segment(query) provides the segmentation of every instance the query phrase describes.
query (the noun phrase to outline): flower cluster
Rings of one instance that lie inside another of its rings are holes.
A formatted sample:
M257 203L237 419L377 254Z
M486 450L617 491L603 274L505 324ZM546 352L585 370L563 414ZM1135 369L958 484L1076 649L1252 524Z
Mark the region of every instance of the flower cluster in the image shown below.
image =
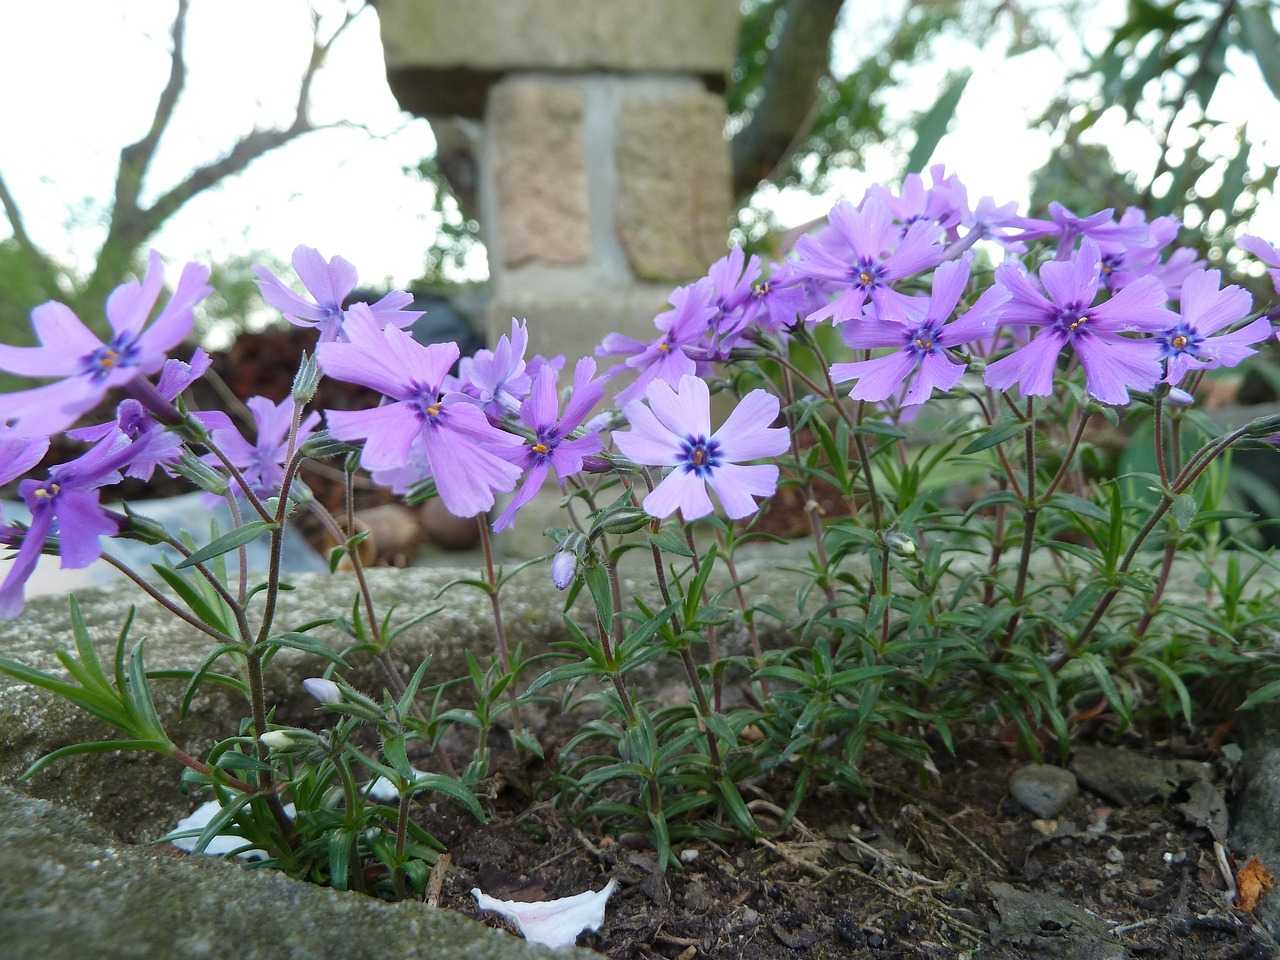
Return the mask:
M979 369L986 389L1044 398L1077 367L1090 397L1115 406L1165 385L1179 395L1204 370L1239 363L1273 332L1269 317L1249 319L1252 297L1174 245L1177 220L1108 211L1082 216L1053 203L1048 220L1027 218L987 197L970 206L964 184L938 167L930 187L914 175L896 192L877 185L857 203L838 202L822 228L799 239L791 256L769 269L736 247L697 281L675 290L650 342L611 333L596 352L622 360L600 377L591 358L578 361L563 399L559 381L564 359L527 356L528 326L517 319L493 348L462 359L455 343L421 345L405 330L417 317L410 294L395 290L373 303L347 303L358 277L349 262L300 245L292 259L308 300L262 267L255 268L264 299L290 321L319 331L316 359L324 375L368 387L384 397L375 408L324 412L329 437L361 446L361 462L376 481L402 493L429 481L449 511L462 518L485 514L511 494L493 526L506 529L553 472L561 486L592 464L662 468L667 475L636 502L652 517L702 518L713 510L710 489L731 519L747 518L778 486L778 466L751 462L778 457L791 445L778 397L756 388L713 433L707 382L726 361L786 353L788 342L829 321L853 356L828 363L825 381L853 401L884 404L892 416L959 387L968 369ZM87 564L101 554L101 537L121 534L123 519L99 506L99 491L125 475L148 478L155 469L192 471L210 491L263 503L280 491L286 466L322 422L291 399L252 398L253 441L222 413L188 414L179 396L209 365L200 350L186 364L168 356L192 332L194 309L209 292L206 268L187 264L168 303L149 323L163 286L163 265L153 252L145 278L119 286L105 305L112 336L104 343L63 304L50 302L32 312L39 347L0 347L0 369L57 381L0 397L8 481L27 471L49 440L119 387L127 393L113 421L70 434L94 445L83 456L21 486L33 520L3 534L19 555L0 589L5 614L20 612L22 589L40 551L56 549L67 567ZM594 414L612 380L625 425ZM1279 261L1275 249L1254 236L1240 245L1272 267Z

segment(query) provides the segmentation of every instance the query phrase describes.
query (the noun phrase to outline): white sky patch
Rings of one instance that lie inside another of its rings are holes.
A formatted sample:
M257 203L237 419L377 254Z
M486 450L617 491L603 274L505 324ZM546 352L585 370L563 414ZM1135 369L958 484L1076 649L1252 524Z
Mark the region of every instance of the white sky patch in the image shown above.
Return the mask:
M376 13L367 8L339 41L315 82L312 113L316 122L353 125L314 133L253 163L247 171L189 202L151 241L171 264L189 259L213 261L267 250L283 263L299 243L315 247L327 258L339 253L357 266L363 284L404 286L422 272L423 253L436 237L431 187L402 173L435 150L428 123L400 111L386 84ZM132 0L127 6L84 0L44 0L5 8L6 55L0 58L0 113L0 166L24 212L28 230L39 244L79 273L88 272L105 230L105 214L121 147L144 134L168 73L173 0ZM203 0L192 5L187 32L188 85L153 167L145 196L154 197L200 164L220 156L247 130L289 121L310 45L310 5L302 0ZM1057 90L1067 69L1079 65L1081 42L1099 50L1124 8L1101 4L1082 41L1066 25L1053 45L1007 60L1008 33L1003 21L981 42L944 37L932 62L914 67L906 88L893 94L890 111L901 117L929 107L949 66L966 65L974 70L952 127L933 156L967 184L971 201L986 195L1027 204L1030 172L1043 163L1052 144L1047 134L1027 128ZM1258 147L1255 163L1280 161L1280 105L1264 86L1253 59L1238 56L1210 104L1210 117L1243 125ZM767 200L786 227L822 216L839 197L859 198L871 182L896 180L900 157L872 150L865 170L843 171L833 178L834 190L820 199L775 191ZM1094 138L1109 144L1122 167L1152 168L1150 140L1140 131L1105 118ZM865 30L847 28L836 39L836 64L852 64L880 39L872 24ZM1280 203L1265 197L1249 226L1254 233L1280 236ZM339 0L319 0L321 12L335 13Z

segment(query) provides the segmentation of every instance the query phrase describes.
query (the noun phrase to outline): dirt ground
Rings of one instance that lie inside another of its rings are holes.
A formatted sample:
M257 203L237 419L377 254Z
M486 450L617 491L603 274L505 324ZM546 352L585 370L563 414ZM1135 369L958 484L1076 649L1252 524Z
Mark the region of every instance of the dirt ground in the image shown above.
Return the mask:
M443 802L421 821L450 851L438 903L493 925L505 923L491 913L481 914L469 891L474 887L501 899L538 900L568 896L618 880L602 929L577 941L617 960L721 958L779 960L801 956L923 960L1158 957L1164 960L1260 960L1278 955L1274 943L1253 915L1232 907L1209 831L1194 825L1172 804L1118 807L1083 789L1053 821L1039 820L1008 794L1008 774L1025 763L1002 744L973 740L935 758L937 772L923 781L917 766L887 755L869 755L863 769L871 788L865 796L827 789L810 798L790 828L754 843L743 841L726 846L705 840L677 844L681 866L662 874L643 837L603 835L596 823L572 824L567 814L513 786L527 771L495 776L485 800L492 814L488 825ZM743 791L763 827L786 804L785 782ZM1125 743L1153 756L1206 759L1208 748L1177 742L1134 742Z

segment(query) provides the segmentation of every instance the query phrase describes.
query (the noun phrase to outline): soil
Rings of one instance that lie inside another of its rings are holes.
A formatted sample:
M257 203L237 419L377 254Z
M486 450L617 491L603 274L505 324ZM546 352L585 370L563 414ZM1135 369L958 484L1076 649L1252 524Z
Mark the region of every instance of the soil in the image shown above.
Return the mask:
M619 960L721 958L780 960L803 956L919 960L1158 957L1170 960L1242 960L1277 956L1275 944L1255 916L1232 906L1209 832L1186 819L1173 805L1114 806L1082 790L1053 821L1039 820L1008 795L1008 775L1026 762L1002 743L973 739L935 757L936 770L924 777L917 763L869 752L861 769L870 787L865 795L826 789L808 799L791 825L756 842L688 841L675 845L681 864L663 874L643 837L604 835L598 823L573 824L568 813L516 786L547 771L521 768L511 759L486 783L489 822L483 825L451 802L436 803L420 821L449 851L438 903L497 927L506 922L478 909L471 888L505 900L546 900L599 889L612 877L619 882L599 932L584 933L577 942ZM762 827L774 827L787 798L785 781L743 790ZM1126 745L1150 756L1206 759L1212 748L1178 741L1138 742L1130 737ZM546 731L553 756L556 732Z

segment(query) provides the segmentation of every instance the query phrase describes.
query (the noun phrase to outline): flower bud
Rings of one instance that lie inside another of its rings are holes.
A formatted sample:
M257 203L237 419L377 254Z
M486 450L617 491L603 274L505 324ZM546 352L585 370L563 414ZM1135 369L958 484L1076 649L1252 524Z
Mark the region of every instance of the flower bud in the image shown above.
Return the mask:
M885 543L889 550L900 557L910 557L915 555L917 551L917 545L911 537L901 533L891 531L885 535Z
M554 555L551 566L551 578L556 589L564 591L570 585L576 573L578 561L574 553L570 551L561 551Z
M314 356L315 355L304 355L292 384L291 395L294 400L304 404L309 402L313 398L322 375Z
M596 528L606 532L620 535L636 532L643 529L655 519L643 510L638 508L624 508L606 514L596 523Z
M287 749L297 743L296 738L288 732L283 730L275 730L262 734L259 738L260 742L270 750L275 751Z
M331 705L342 702L343 698L342 692L336 683L330 679L312 677L302 680L302 686L306 692L322 704Z
M190 480L202 490L220 496L224 494L228 488L228 481L222 474L196 457L188 453L184 453L178 463L171 465L174 471Z

